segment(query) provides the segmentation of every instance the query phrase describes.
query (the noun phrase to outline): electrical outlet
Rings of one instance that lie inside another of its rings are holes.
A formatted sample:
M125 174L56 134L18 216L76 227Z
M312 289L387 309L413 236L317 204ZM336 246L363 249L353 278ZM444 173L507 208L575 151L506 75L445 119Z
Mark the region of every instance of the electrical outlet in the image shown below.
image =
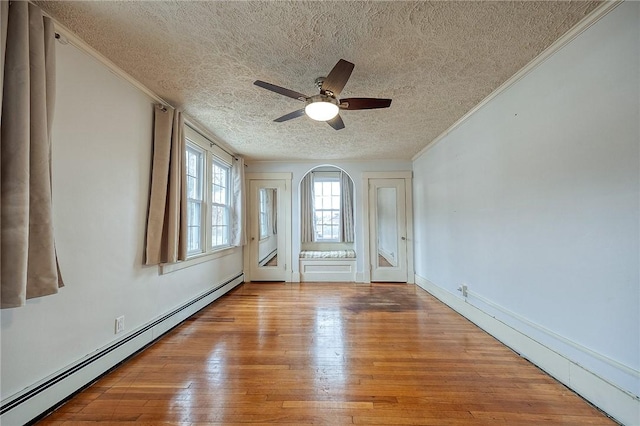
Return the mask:
M459 290L462 294L462 296L466 298L468 295L468 289L466 284L462 284L462 285L458 287L458 292Z
M124 321L125 317L124 316L120 316L115 319L115 334L118 334L124 331Z

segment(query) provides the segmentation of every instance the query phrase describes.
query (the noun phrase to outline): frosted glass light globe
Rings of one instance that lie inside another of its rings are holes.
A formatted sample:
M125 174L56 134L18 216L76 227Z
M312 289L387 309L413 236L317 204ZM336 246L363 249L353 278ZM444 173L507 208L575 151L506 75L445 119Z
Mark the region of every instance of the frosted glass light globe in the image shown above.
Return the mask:
M339 108L334 99L320 95L316 95L310 99L305 107L305 113L312 119L318 121L327 121L332 119L339 113Z

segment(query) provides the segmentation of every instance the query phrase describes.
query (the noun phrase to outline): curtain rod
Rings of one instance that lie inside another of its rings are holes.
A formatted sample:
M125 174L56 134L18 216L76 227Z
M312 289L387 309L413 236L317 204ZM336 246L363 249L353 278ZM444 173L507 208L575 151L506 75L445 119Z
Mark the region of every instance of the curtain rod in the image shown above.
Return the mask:
M199 128L198 129L199 125L189 118L185 118L185 124L189 126L193 130L209 141L211 146L216 146L229 155L235 160L237 161L238 159L237 155L229 151L219 144L214 141L215 138L212 136L207 134Z
M171 104L157 95L141 83L132 77L99 52L78 37L54 18L45 13L55 23L55 37L57 41L64 45L69 44L83 51L99 61L111 71L115 74L129 83L159 104L162 108L170 107L175 109ZM219 144L212 141L213 137L205 133L208 133L200 129L200 125L195 123L189 116L185 115L185 120L194 130L207 139L213 144L231 156L234 160L238 161L238 156Z

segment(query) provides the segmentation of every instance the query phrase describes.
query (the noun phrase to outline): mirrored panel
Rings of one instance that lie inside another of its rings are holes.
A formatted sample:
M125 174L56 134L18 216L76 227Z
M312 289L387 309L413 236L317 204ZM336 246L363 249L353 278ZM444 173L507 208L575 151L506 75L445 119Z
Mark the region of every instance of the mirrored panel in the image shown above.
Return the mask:
M278 240L277 219L278 193L277 188L260 188L258 192L258 216L259 238L257 254L258 254L258 263L259 267L273 267L278 266Z
M386 188L380 186L377 190L377 229L378 267L396 267L398 264L397 256L398 252L398 248L396 194L396 188L392 187Z

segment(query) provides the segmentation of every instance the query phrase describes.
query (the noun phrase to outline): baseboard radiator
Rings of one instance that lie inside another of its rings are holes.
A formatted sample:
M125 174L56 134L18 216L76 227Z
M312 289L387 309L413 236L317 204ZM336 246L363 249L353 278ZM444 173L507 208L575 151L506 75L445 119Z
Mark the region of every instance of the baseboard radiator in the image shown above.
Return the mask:
M134 355L143 350L179 324L228 292L244 281L244 274L240 273L199 295L168 313L135 330L118 340L56 373L33 386L2 401L0 408L0 424L13 426L33 424L81 391Z

